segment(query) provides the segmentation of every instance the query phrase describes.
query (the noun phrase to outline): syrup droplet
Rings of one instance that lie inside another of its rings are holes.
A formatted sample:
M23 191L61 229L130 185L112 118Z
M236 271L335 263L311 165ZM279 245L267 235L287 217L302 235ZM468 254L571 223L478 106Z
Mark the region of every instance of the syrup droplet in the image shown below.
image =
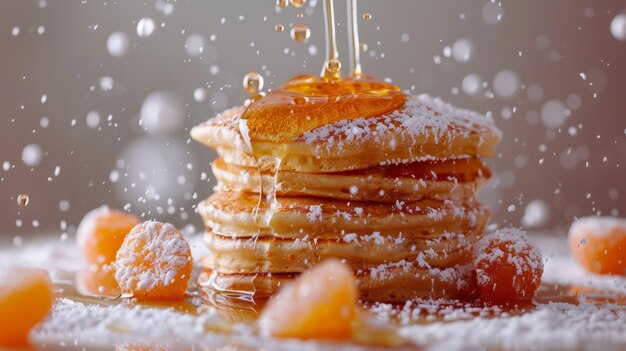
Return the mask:
M303 18L304 16L305 15L301 12L300 12L296 14L296 17L299 18Z
M297 43L306 43L310 37L310 30L306 25L300 24L296 24L291 30L290 34L293 41Z
M366 13L363 14L363 19L366 21L370 21L372 19L372 15L371 14L366 12Z
M263 89L264 81L263 77L259 73L255 72L250 72L244 77L243 82L243 86L247 93L251 95L256 95Z
M19 207L26 207L29 203L29 196L25 194L19 194L17 198L17 203Z
M281 24L277 24L275 27L276 32L283 32L284 30L284 26Z
M288 0L277 0L276 2L276 6L282 9L282 8L286 8L288 5Z
M298 8L303 6L306 0L290 0L290 2L293 6Z
M334 14L334 4L333 0L324 0L324 10L326 26L326 60L323 67L322 76L326 81L337 81L341 80L340 67L341 66L338 60L339 55L338 54L336 41L335 28L336 24Z
M292 103L295 105L304 105L308 102L308 98L306 97L301 96L297 96L292 99Z
M326 69L329 73L334 74L339 72L341 68L341 63L339 60L335 59L330 59L326 64Z

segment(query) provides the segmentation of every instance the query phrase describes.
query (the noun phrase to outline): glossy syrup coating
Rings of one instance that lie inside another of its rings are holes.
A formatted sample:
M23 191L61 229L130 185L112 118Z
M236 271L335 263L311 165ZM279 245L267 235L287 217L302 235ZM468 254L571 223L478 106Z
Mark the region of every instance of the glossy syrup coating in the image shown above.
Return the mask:
M601 274L611 274L626 275L626 219L610 217L588 217L579 219L572 224L569 231L569 245L571 254L581 266L590 272Z
M399 88L385 82L378 81L371 77L363 76L356 78L348 78L339 82L328 82L322 78L308 75L300 75L291 79L281 87L264 97L254 102L243 115L243 119L246 121L250 140L253 144L257 142L277 142L286 141L318 127L340 121L381 115L398 109L403 106L406 100L406 95L401 92Z
M524 232L516 229L511 228L500 230L494 233L487 235L478 242L475 247L474 260L478 289L482 300L495 303L506 303L518 300L530 300L541 283L541 277L543 273L543 266L541 253L526 237Z
M331 259L319 264L299 277L296 281L283 287L268 303L262 313L258 322L262 334L278 337L288 337L306 339L326 339L345 340L351 338L353 325L357 315L357 306L358 294L356 280L349 267L337 260Z
M97 265L105 265L113 263L115 260L117 252L123 242L125 237L134 226L140 222L139 218L135 215L103 206L97 209L90 211L82 220L77 230L77 240L84 257L89 263Z
M135 226L126 237L117 254L115 265L115 278L118 283L122 293L129 294L137 298L149 300L158 300L179 299L185 296L188 286L193 266L193 262L189 245L183 236L174 226L154 221L148 221Z
M45 318L52 306L52 287L47 272L39 269L20 267L0 267L0 347L22 347L28 345L28 335L31 329Z

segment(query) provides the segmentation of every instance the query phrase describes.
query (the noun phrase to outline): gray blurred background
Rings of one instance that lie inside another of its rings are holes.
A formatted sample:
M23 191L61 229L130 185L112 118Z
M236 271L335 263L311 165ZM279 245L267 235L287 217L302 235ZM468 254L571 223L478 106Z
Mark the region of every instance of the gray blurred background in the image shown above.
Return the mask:
M323 2L308 0L304 7L277 11L274 0L216 1L0 0L0 237L19 243L38 232L51 232L69 238L85 212L104 204L170 222L191 233L202 227L193 207L211 193L214 182L209 165L216 154L188 139L189 129L221 110L241 103L246 96L241 86L242 77L251 70L262 73L269 89L298 73L319 73L324 58ZM594 214L622 216L626 211L626 18L624 0L515 1L361 0L359 13L372 13L372 21L360 21L361 37L368 47L362 58L365 71L417 93L428 92L460 106L491 113L505 134L497 157L489 161L496 176L480 196L493 210L493 223L559 231L568 227L573 217ZM345 1L336 0L340 57L348 70ZM308 44L297 44L291 41L288 30L296 23L306 23L313 31ZM17 206L17 194L28 194L30 202L26 208ZM287 28L280 34L273 29L280 22Z

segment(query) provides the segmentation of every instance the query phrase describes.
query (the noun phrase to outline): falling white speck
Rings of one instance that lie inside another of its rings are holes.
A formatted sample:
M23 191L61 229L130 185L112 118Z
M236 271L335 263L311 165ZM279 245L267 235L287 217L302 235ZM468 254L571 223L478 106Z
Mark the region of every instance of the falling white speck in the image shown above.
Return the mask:
M548 36L544 34L541 34L537 36L536 40L536 44L538 48L542 50L546 50L550 45L551 42Z
M537 228L546 225L550 217L550 209L544 201L540 200L533 200L526 205L522 219L522 225L527 228Z
M554 128L558 127L564 123L567 117L565 104L558 100L554 99L546 102L543 106L541 110L541 119L545 126Z
M89 128L94 129L98 127L100 123L100 113L96 111L90 111L86 116L86 123Z
M467 62L471 57L473 49L473 44L469 39L465 38L461 38L456 41L455 42L452 47L452 55L454 59L458 62Z
M116 170L112 170L109 175L109 179L111 183L116 183L119 179L119 172Z
M59 203L59 210L63 212L67 212L69 210L70 206L70 204L68 200L61 200Z
M475 95L480 91L481 87L481 77L476 74L468 74L463 80L461 86L462 90L468 95L473 96L471 95Z
M21 246L23 243L23 238L20 236L18 235L14 237L12 241L13 245L17 247ZM16 220L16 225L17 227L21 227L22 224L21 221L17 220L19 221L19 226L17 221Z
M162 11L164 15L168 16L172 14L174 9L174 5L171 3L167 3L165 4L164 5Z
M154 31L156 26L155 25L154 21L150 18L148 17L144 17L139 20L137 24L136 31L138 36L141 37L147 37L151 35Z
M626 41L626 13L620 13L613 18L611 22L610 29L611 33L616 40L621 41Z
M510 119L512 116L512 110L510 108L506 107L503 107L501 111L501 115L503 119Z
M193 96L196 101L199 102L205 101L207 97L207 93L205 88L199 87L194 90Z
M41 35L45 33L45 27L43 26L38 26L37 31L38 34Z
M403 33L400 38L402 42L408 42L410 39L410 37L408 33Z
M148 95L144 101L141 108L140 115L141 124L144 130L149 133L162 132L167 132L175 130L182 124L182 120L184 116L184 107L178 96L173 93L164 91L157 91Z
M113 78L109 76L104 76L99 79L99 86L102 91L109 91L113 89L114 83L115 83Z
M40 124L41 128L46 128L48 127L50 122L49 123L49 118L44 116L40 120Z
M359 190L358 186L352 185L349 190L351 195L355 195L358 194Z
M212 75L216 75L219 74L220 69L218 65L214 65L210 66L209 70Z
M130 46L130 42L129 37L126 33L122 32L114 32L108 37L107 44L107 49L110 55L115 57L119 57L124 56L127 52Z
M5 172L10 170L11 166L11 163L8 161L4 161L2 167Z
M42 162L43 156L43 150L39 145L35 144L30 144L25 146L22 152L22 160L26 166L32 167L36 167Z
M509 205L507 209L508 212L514 212L516 210L516 206L513 204L511 205Z
M554 49L553 49L549 51L548 56L548 60L553 63L556 63L560 61L561 57L561 56L560 52Z
M566 103L567 107L571 109L576 110L580 108L582 104L582 101L579 95L575 94L571 94L566 98Z
M315 45L311 45L308 47L308 51L311 56L316 56L317 54L317 47Z
M516 73L510 70L502 70L496 74L493 80L493 88L496 95L502 98L510 98L514 96L517 92L519 87L519 78Z
M187 54L193 57L200 56L204 50L205 40L201 35L197 34L192 34L185 40L185 50Z
M16 36L20 34L20 28L16 26L12 28L11 33L14 36Z
M489 24L496 24L502 20L503 14L503 10L501 6L497 3L491 1L487 1L483 6L481 11L483 20Z

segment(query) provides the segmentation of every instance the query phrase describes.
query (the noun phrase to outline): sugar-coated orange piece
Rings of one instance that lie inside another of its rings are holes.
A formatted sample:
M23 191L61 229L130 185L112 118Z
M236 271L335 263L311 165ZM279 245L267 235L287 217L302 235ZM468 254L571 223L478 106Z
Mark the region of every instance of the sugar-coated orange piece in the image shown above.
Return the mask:
M605 274L613 274L626 275L626 219L611 217L586 217L576 220L571 226L569 232L569 244L570 250L574 258L587 270L594 273Z
M475 247L474 261L478 288L482 299L489 302L502 303L518 300L530 300L541 283L541 277L543 273L543 266L541 253L534 245L527 240L524 232L513 228L499 230L494 233L487 235L478 242Z
M28 345L28 335L31 329L45 318L52 306L52 288L47 272L39 269L20 267L0 267L0 346L11 347L22 347Z
M80 247L85 258L89 263L101 265L110 264L115 261L117 252L128 232L141 221L135 215L103 206L89 212L82 220L77 230L77 240Z
M328 260L315 266L309 271L304 273L293 283L285 286L270 300L260 316L259 325L262 334L278 337L290 337L306 339L328 339L343 340L351 338L353 323L357 315L357 308L358 292L355 277L347 266L336 260Z
M113 265L104 265L100 266L91 264L79 271L76 277L76 286L80 293L85 295L104 296L114 297L120 295L120 289L116 280L115 279L115 270Z
M137 298L157 300L162 299L175 299L183 297L187 290L192 270L193 262L189 245L183 236L174 226L154 221L148 221L135 226L126 237L117 254L115 265L115 278L119 285L122 292L130 294Z

